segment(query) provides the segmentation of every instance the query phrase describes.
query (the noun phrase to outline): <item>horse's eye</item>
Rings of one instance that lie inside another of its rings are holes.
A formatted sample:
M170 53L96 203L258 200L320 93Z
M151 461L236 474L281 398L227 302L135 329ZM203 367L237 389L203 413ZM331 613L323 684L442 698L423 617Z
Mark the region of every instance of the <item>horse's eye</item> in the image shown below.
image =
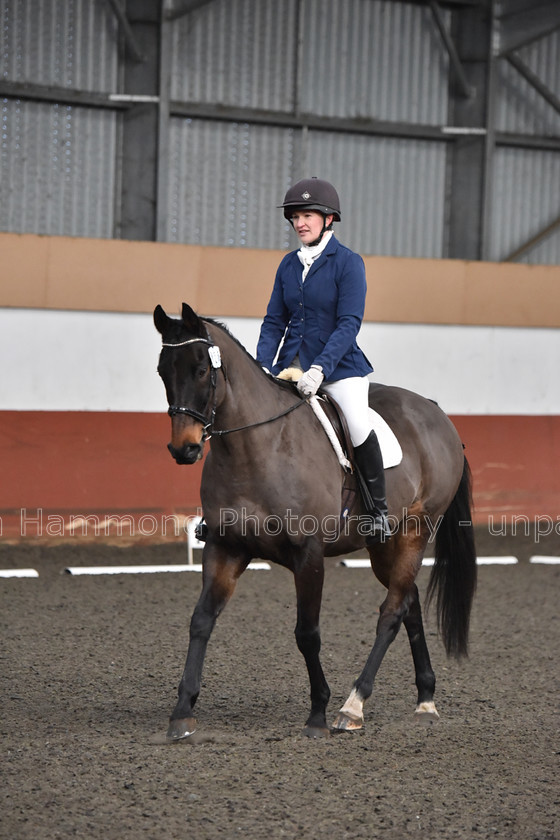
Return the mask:
M199 368L198 375L199 379L203 379L205 376L207 371L206 368L201 368L200 370Z

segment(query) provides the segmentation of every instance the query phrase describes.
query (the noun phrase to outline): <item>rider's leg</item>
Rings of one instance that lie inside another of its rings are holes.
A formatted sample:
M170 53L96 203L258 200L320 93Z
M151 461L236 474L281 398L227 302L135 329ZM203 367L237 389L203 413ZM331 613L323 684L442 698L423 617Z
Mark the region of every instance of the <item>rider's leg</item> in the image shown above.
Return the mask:
M371 501L365 498L367 512L371 519L371 526L366 538L366 544L370 545L390 537L391 533L388 520L388 512L386 499L385 478L382 456L376 433L372 430L366 440L359 446L354 448L355 461L366 485Z
M325 383L322 387L339 405L345 416L354 448L356 463L367 487L371 500L365 499L367 512L371 518L366 541L368 545L390 536L390 530L387 519L387 508L385 488L385 479L382 456L377 437L372 428L368 404L369 381L367 377L351 377L337 381Z

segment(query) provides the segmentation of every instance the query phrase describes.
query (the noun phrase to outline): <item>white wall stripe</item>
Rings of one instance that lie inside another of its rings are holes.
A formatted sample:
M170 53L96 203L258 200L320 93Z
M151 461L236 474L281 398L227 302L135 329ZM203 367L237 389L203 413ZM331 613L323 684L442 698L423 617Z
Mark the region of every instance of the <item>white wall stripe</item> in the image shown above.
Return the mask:
M157 412L166 410L164 390L155 369L161 344L150 314L87 312L0 308L0 355L14 361L4 366L0 394L0 410L118 411ZM547 415L560 413L560 390L557 386L557 371L560 367L560 329L403 324L382 324L366 323L358 340L375 368L374 380L411 389L436 400L448 414L480 414ZM235 336L254 354L261 322L254 318L223 318Z

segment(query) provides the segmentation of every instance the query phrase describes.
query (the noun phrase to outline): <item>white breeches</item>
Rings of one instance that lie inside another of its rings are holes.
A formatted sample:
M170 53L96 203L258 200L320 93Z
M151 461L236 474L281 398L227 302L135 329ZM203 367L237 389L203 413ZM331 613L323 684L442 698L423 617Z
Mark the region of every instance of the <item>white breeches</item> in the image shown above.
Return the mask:
M367 376L363 377L351 377L332 382L323 383L321 387L336 401L344 413L353 445L358 446L364 442L369 435L373 427L370 419L368 397L369 381Z

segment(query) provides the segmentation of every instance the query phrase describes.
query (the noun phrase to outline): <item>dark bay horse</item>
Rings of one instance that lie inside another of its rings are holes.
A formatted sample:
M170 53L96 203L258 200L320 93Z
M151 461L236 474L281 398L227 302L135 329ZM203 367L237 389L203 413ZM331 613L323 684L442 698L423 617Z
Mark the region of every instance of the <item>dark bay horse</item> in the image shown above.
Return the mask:
M304 658L310 681L311 710L303 733L314 738L329 734L326 712L330 691L321 666L319 620L324 573L324 556L336 556L365 546L363 511L358 493L350 516L341 519L341 504L346 476L331 445L312 410L291 385L282 384L266 373L221 324L199 316L185 303L180 320L168 317L159 305L154 312L154 323L164 339L158 369L166 389L173 436L168 448L178 464L191 464L201 457L205 439L211 440L203 471L201 497L208 533L203 553L202 591L191 618L188 654L167 736L170 741L189 737L197 729L193 711L199 692L207 644L216 620L233 593L238 579L253 558L267 559L288 568L294 575L297 599L296 643ZM448 654L459 656L467 653L469 619L476 582L476 559L471 521L470 473L461 442L452 423L433 401L399 388L376 385L370 388L370 402L395 431L403 450L402 463L386 471L388 510L395 526L392 538L369 548L372 570L387 590L378 621L375 641L363 670L331 727L335 730L353 730L363 726L363 705L372 693L374 679L387 649L403 622L409 638L416 675L418 720L430 721L438 717L433 700L435 681L424 634L416 579L428 541L435 536L435 557L427 597L435 596L439 628Z

